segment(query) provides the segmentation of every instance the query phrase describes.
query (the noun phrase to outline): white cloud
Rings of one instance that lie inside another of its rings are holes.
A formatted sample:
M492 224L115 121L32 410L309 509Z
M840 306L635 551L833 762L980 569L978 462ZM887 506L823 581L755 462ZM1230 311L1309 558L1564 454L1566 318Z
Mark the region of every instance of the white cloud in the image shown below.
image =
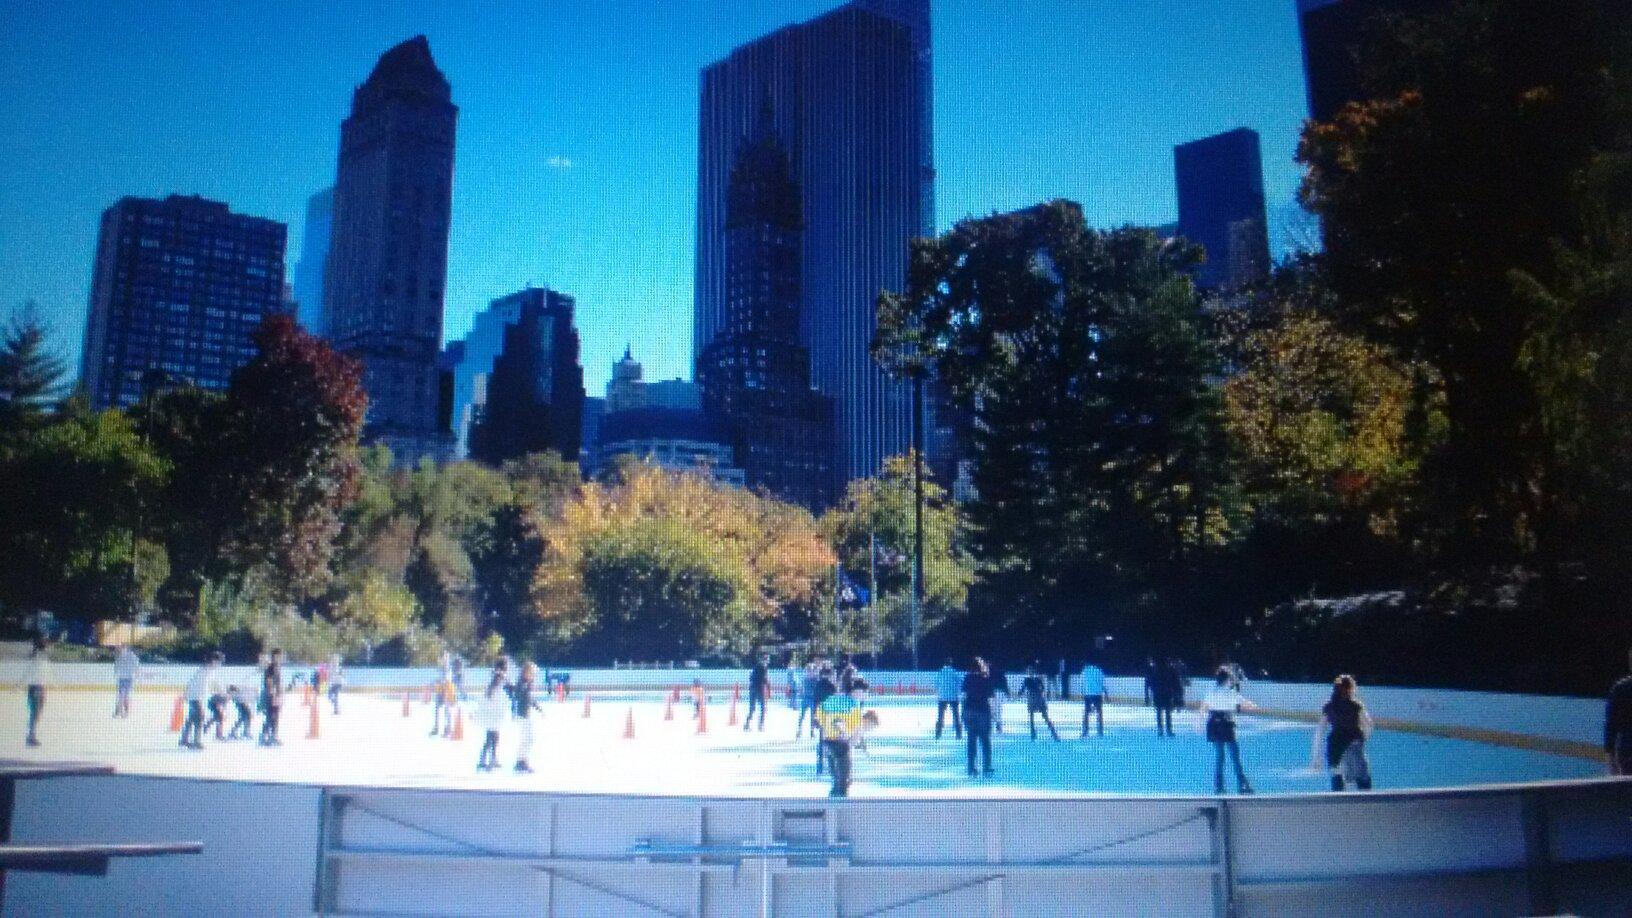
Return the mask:
M546 160L546 164L551 168L561 170L567 170L572 168L574 164L572 159L564 155L556 154L551 156Z

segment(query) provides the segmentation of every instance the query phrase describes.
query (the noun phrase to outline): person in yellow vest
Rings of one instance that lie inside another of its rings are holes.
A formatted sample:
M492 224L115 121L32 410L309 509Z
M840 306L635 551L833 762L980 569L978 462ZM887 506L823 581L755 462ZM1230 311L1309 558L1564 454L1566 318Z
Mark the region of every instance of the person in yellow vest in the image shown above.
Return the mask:
M848 797L852 773L852 749L859 744L865 748L865 735L879 725L879 718L876 712L864 709L863 701L868 685L859 677L854 680L849 693L835 693L824 700L817 709L817 716L821 729L822 745L832 772L831 797Z
M452 671L451 654L444 653L440 670L433 688L433 725L429 735L435 738L439 733L444 737L451 736L457 703L457 691Z

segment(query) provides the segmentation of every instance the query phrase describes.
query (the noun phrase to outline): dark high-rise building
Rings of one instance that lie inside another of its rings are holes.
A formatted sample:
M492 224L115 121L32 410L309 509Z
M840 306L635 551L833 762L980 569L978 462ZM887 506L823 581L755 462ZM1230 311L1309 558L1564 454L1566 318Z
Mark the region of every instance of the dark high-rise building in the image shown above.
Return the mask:
M1234 290L1264 278L1270 269L1266 213L1259 137L1254 130L1240 128L1174 147L1180 235L1206 249L1206 262L1197 269L1197 284L1207 290Z
M933 233L932 99L928 0L858 0L805 23L786 27L739 48L703 70L701 80L699 173L694 354L698 356L730 327L727 207L731 173L737 148L757 128L757 115L768 104L773 115L768 126L787 153L804 228L800 240L799 339L809 352L813 386L835 400L836 467L843 478L875 473L885 456L905 452L910 442L910 395L907 386L882 375L869 356L878 292L903 288L910 240Z
M799 188L792 178L787 153L772 130L768 100L755 134L739 146L728 184L725 223L726 322L698 357L698 377L705 408L725 419L732 436L735 457L749 484L819 511L831 501L833 490L833 399L812 390L809 353L799 342L802 225Z
M1449 6L1451 0L1298 0L1297 10L1302 41L1309 113L1315 121L1329 121L1344 104L1366 98L1360 75L1359 57L1369 23L1381 12L1419 13Z
M314 193L308 200L303 227L301 254L294 273L293 298L298 305L297 318L305 329L314 334L324 335L323 274L330 244L333 218L333 187Z
M479 329L491 329L498 339L496 349L472 334L463 350L464 375L472 380L470 410L457 412L468 417L467 449L471 457L494 465L529 453L552 450L571 462L578 458L582 433L582 415L585 396L572 298L547 289L530 288L495 301L485 315L501 316L498 323L480 323Z
M324 272L324 329L337 348L362 360L370 404L365 435L390 446L400 462L411 463L423 456L445 456L451 451L452 435L437 424L438 382L436 359L441 343L456 117L448 82L436 66L424 36L416 37L387 51L354 94L351 113L342 124L331 241Z
M225 389L233 371L254 357L252 334L267 314L283 311L286 226L275 221L232 213L226 204L197 197L172 195L161 200L126 197L103 212L95 260L80 376L95 408L132 405L141 398L143 374L156 369L208 389Z

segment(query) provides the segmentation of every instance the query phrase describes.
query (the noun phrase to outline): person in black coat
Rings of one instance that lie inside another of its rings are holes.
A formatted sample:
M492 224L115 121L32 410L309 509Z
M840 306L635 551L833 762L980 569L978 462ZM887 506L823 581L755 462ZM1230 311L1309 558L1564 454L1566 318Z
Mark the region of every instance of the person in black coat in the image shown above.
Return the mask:
M1183 678L1174 659L1170 658L1157 665L1151 684L1151 695L1156 714L1156 725L1159 736L1175 736L1172 719L1174 710L1183 705Z
M1027 667L1027 674L1022 683L1021 690L1027 704L1028 718L1031 738L1034 742L1038 738L1035 723L1037 715L1041 715L1055 741L1061 740L1049 716L1047 696L1047 684L1035 665Z
M770 658L762 656L751 669L748 681L748 707L743 726L744 732L748 732L756 707L759 713L759 730L763 732L766 704L770 689L768 666Z
M993 697L999 689L996 678L983 659L975 657L971 671L964 678L962 687L963 705L963 718L967 741L967 762L968 774L972 777L978 774L975 766L977 746L982 754L983 773L988 776L993 774L991 750L991 736L993 716Z

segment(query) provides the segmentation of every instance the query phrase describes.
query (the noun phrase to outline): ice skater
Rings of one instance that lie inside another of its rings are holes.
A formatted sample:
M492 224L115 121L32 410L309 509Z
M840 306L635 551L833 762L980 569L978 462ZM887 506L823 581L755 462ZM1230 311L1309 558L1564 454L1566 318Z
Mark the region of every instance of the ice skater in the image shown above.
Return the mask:
M1606 701L1603 747L1605 751L1609 773L1613 775L1632 775L1632 673L1618 680L1613 686ZM1632 649L1628 649L1629 669L1632 669Z
M1207 739L1215 747L1215 793L1224 794L1224 763L1226 751L1230 754L1235 773L1238 793L1251 794L1253 790L1244 772L1236 732L1235 714L1239 711L1255 709L1255 705L1230 686L1231 674L1228 668L1222 667L1215 673L1215 685L1204 696L1200 705L1202 729Z
M1089 736L1090 715L1097 715L1097 736L1104 736L1105 672L1090 659L1085 661L1080 676L1083 707L1081 738Z
M439 734L444 737L451 736L457 703L456 690L453 678L452 655L444 652L437 680L432 688L433 704L433 725L429 735L434 737Z
M824 665L816 682L813 698L814 703L813 718L815 729L817 760L817 774L822 774L824 767L824 747L822 743L824 736L819 715L824 702L839 692L839 685L835 671L832 666Z
M822 734L821 746L831 768L832 778L830 797L848 797L852 777L853 751L858 745L865 749L865 735L877 726L879 722L876 712L863 710L863 698L868 686L864 679L852 680L850 692L835 694L824 700L818 711Z
M345 679L341 654L334 654L331 658L328 669L328 696L334 716L341 714L339 701Z
M1054 740L1059 743L1060 738L1050 718L1048 708L1048 687L1047 683L1035 664L1027 667L1027 674L1021 685L1021 691L1026 701L1031 740L1035 741L1038 737L1035 724L1036 718L1040 713Z
M744 733L748 731L757 706L759 717L758 729L763 733L766 706L770 689L769 672L769 657L762 656L751 669L748 681L748 708L743 724Z
M43 714L46 698L47 687L50 683L51 671L47 642L43 636L36 636L33 640L29 658L27 682L25 693L27 716L27 730L25 743L27 747L39 747L38 726Z
M128 644L121 644L114 661L116 684L116 699L113 717L118 718L129 718L131 698L134 684L139 674L139 658Z
M1312 759L1318 764L1318 747L1323 733L1326 740L1326 763L1331 772L1331 790L1340 792L1345 790L1345 782L1351 783L1361 791L1371 790L1372 781L1364 745L1373 728L1372 718L1362 702L1356 697L1356 683L1352 676L1340 675L1335 681L1331 698L1322 708L1322 715L1315 731Z
M497 752L501 728L511 709L510 699L505 690L506 667L501 659L495 666L483 696L479 701L473 716L476 724L484 729L485 733L479 759L478 771L491 771L498 767Z
M936 675L937 709L935 732L936 740L943 736L943 726L946 713L950 709L952 726L957 739L961 740L963 735L959 698L964 674L952 666L952 661L948 658Z
M817 686L820 675L819 659L812 659L804 667L800 682L798 719L796 723L796 740L807 733L814 735L817 730L815 712ZM807 726L807 713L810 721Z
M1176 664L1171 658L1155 666L1153 674L1148 680L1150 695L1156 716L1156 727L1158 736L1175 736L1172 720L1173 712L1183 705L1183 691L1182 678Z
M278 736L279 723L284 696L282 665L282 650L274 648L270 653L266 667L263 671L260 703L263 719L259 737L259 744L263 746L280 746L281 742Z
M223 658L220 653L212 653L201 666L196 669L187 682L184 689L186 713L178 745L183 748L198 750L203 749L202 736L205 725L205 708L212 698L220 693L217 677L219 664Z
M249 738L252 719L251 707L236 685L230 685L227 695L235 709L236 719L234 724L227 735L227 739Z
M204 731L208 732L213 726L217 742L224 740L225 721L228 697L218 684L213 687L207 703L208 716L203 726Z
M994 699L990 709L991 713L992 726L995 732L1000 735L1004 732L1004 704L1013 698L1007 674L1000 664L993 664L990 670L990 677L993 683L995 691L1004 697L1000 700Z
M518 747L514 771L521 773L532 773L529 758L534 741L535 731L534 714L542 716L543 708L534 697L538 678L538 667L530 661L521 666L518 677L511 688L511 699L513 718L518 721Z
M972 660L972 669L964 678L961 686L963 723L966 730L966 753L968 774L973 777L981 773L989 777L993 774L991 744L993 696L997 693L997 683L987 664L982 658L977 657ZM982 755L982 771L977 773L976 766L977 745Z

